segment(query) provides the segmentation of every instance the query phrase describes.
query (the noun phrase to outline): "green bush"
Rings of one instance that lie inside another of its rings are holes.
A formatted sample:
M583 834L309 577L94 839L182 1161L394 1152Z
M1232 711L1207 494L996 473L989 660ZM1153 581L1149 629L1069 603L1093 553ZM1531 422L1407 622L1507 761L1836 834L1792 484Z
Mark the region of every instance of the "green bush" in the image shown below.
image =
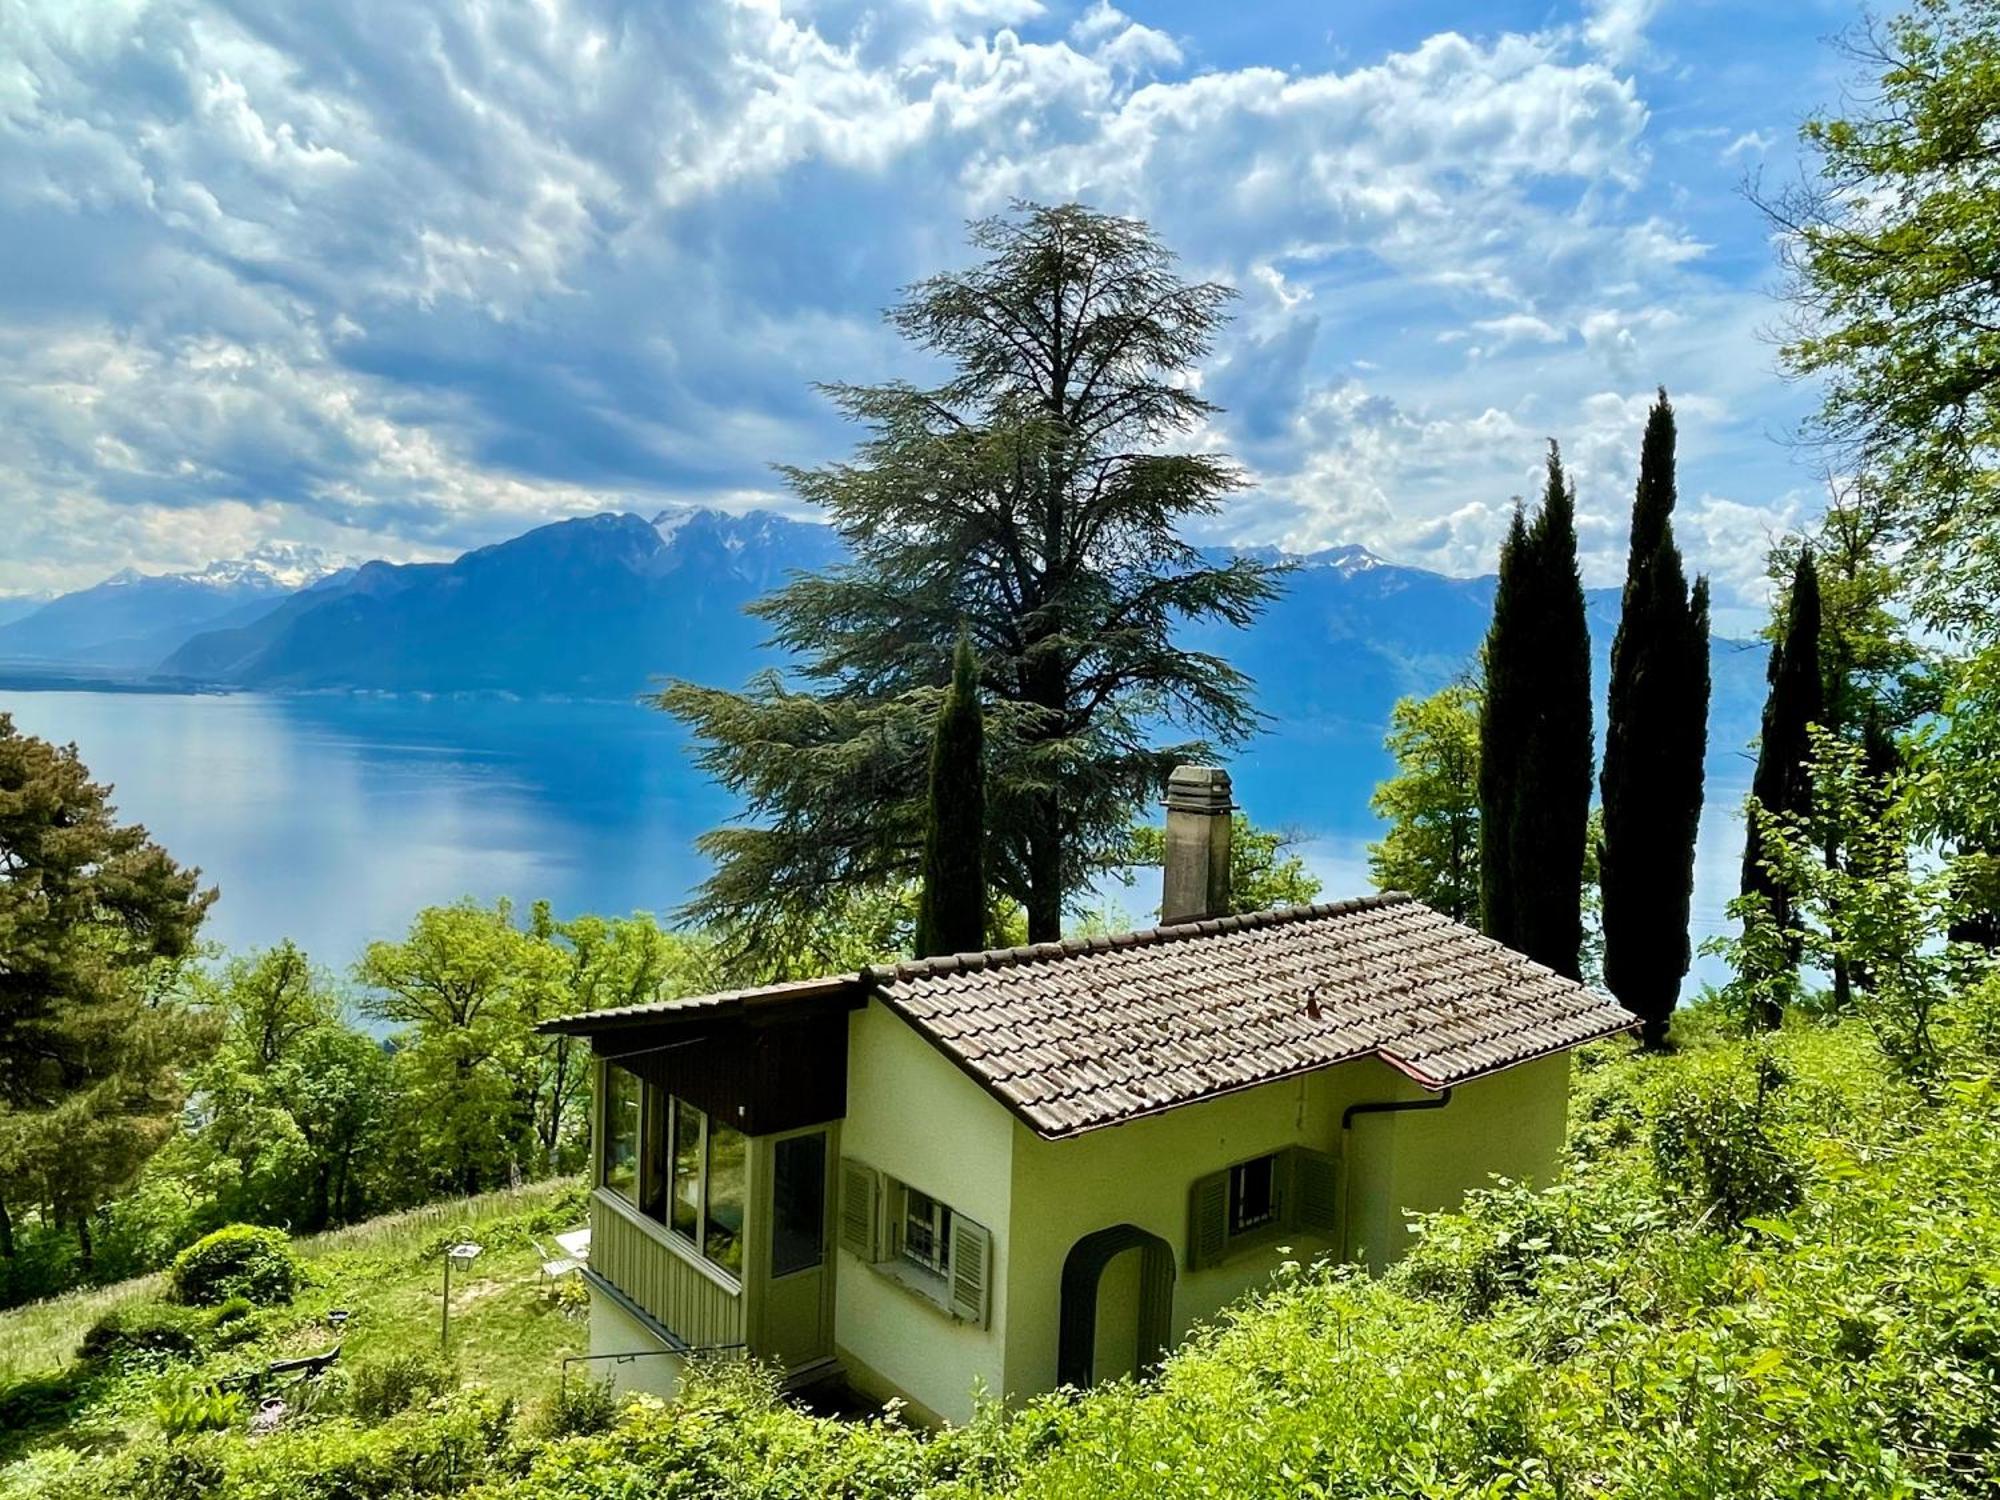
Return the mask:
M78 1349L79 1357L90 1361L119 1362L143 1356L192 1357L204 1348L210 1324L209 1317L194 1309L155 1301L120 1307L99 1320L86 1333Z
M290 1248L289 1237L278 1229L236 1223L214 1231L177 1255L170 1266L170 1281L177 1301L205 1307L241 1297L260 1307L290 1302L302 1281L301 1265Z
M1657 1103L1650 1139L1653 1162L1663 1183L1683 1196L1702 1219L1725 1229L1739 1227L1753 1217L1782 1215L1799 1200L1799 1166L1778 1143L1774 1097L1786 1080L1766 1054L1758 1053L1747 1068L1691 1069L1668 1089Z
M620 1407L609 1376L603 1379L573 1378L559 1385L557 1392L539 1411L534 1429L536 1435L545 1438L590 1435L605 1431L613 1425Z
M246 1418L247 1398L241 1390L224 1390L184 1372L162 1380L154 1392L152 1405L155 1418L164 1436L175 1438L199 1432L227 1430L240 1424Z
M358 1419L375 1423L402 1412L419 1403L448 1393L458 1385L456 1368L437 1355L413 1352L358 1364L352 1373L348 1404Z

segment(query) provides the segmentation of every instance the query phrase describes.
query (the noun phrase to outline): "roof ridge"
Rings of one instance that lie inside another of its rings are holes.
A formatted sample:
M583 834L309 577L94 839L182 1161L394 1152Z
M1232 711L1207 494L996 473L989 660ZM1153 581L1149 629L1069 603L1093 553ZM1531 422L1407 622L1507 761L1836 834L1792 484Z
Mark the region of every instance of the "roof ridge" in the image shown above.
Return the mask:
M1151 946L1198 937L1271 927L1415 902L1417 898L1407 892L1391 891L1328 902L1273 908L1218 918L1198 919L1117 933L900 961L887 965L863 967L859 976L864 983L877 986L915 979L1053 961L1089 953Z

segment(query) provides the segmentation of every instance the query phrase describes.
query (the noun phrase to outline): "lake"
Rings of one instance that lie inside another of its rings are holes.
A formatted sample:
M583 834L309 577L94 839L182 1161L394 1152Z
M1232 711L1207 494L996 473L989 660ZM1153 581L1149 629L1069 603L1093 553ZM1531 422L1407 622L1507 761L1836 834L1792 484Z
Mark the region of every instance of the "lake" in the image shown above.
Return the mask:
M232 948L266 945L289 935L321 963L344 969L371 939L398 936L418 907L462 897L550 901L559 914L673 910L705 873L693 840L731 815L731 800L694 768L679 724L638 704L328 694L287 696L8 691L0 702L25 732L76 744L96 779L114 784L116 806L221 889L206 934ZM1258 823L1292 829L1329 898L1368 891L1364 845L1380 831L1367 799L1389 764L1372 731L1335 724L1279 725L1232 762L1238 801ZM1732 750L1713 757L1697 860L1696 940L1722 930L1737 876L1748 762ZM1157 898L1154 875L1110 894L1139 922ZM1697 978L1721 977L1715 960L1697 960Z

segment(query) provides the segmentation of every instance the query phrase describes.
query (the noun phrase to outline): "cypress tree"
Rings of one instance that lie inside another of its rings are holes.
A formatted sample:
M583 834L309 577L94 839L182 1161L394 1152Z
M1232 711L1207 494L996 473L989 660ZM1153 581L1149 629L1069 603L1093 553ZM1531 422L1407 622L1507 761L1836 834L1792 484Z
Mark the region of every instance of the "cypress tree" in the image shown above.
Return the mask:
M1767 672L1768 687L1751 795L1756 805L1747 828L1740 890L1744 896L1761 895L1782 928L1790 927L1792 894L1765 868L1761 819L1805 812L1810 795L1808 726L1824 722L1820 643L1821 601L1817 571L1810 549L1801 548L1795 568L1779 636L1773 645ZM1796 967L1799 952L1793 939L1786 955L1787 966ZM1774 1027L1782 1017L1768 1010L1761 1019Z
M1533 583L1526 519L1517 505L1501 548L1493 618L1483 649L1484 692L1480 724L1479 918L1481 931L1497 941L1514 947L1520 935L1512 861L1518 780L1521 774L1520 730L1533 689L1533 671L1527 625Z
M983 855L985 817L983 720L979 703L977 666L968 639L961 633L954 656L952 679L940 707L933 734L915 942L917 957L976 951L985 946L987 896Z
M1675 422L1664 388L1649 416L1643 441L1620 623L1614 639L1602 789L1604 833L1600 855L1606 983L1622 1004L1641 1018L1646 1045L1662 1046L1690 958L1689 922L1695 846L1700 814L1709 694L1709 596L1705 576L1689 587L1673 533Z
M1565 480L1558 448L1551 442L1543 502L1531 525L1517 512L1502 551L1500 582L1486 651L1487 687L1481 734L1481 925L1488 934L1569 977L1580 976L1581 896L1592 774L1589 638L1577 561L1573 487Z
M1557 445L1550 443L1545 495L1528 537L1537 570L1535 652L1536 712L1527 737L1522 793L1516 806L1514 866L1522 894L1519 950L1569 978L1581 978L1582 890L1594 765L1592 726L1590 642L1577 556L1574 487L1565 480Z

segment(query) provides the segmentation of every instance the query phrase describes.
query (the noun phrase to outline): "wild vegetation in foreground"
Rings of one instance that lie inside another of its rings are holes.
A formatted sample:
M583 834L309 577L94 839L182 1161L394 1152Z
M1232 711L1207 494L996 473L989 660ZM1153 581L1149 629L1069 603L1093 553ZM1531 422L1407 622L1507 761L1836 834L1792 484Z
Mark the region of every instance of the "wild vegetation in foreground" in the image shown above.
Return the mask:
M1686 1046L1669 1056L1606 1043L1582 1055L1566 1179L1544 1192L1498 1184L1459 1212L1415 1223L1412 1252L1381 1282L1329 1265L1300 1265L1183 1348L1153 1380L1059 1394L942 1434L813 1416L779 1397L765 1375L738 1367L705 1371L675 1406L640 1399L618 1410L582 1380L558 1401L558 1355L578 1328L538 1302L514 1217L480 1229L499 1254L478 1272L511 1283L461 1307L456 1384L432 1394L414 1373L389 1402L361 1390L360 1368L434 1347L439 1224L417 1233L353 1231L311 1262L314 1285L241 1348L141 1355L83 1381L76 1424L0 1472L2 1497L479 1497L578 1500L639 1494L727 1497L1122 1496L1934 1496L1990 1493L2000 1481L2000 1115L1994 993L1982 988L1952 1007L1953 1061L1943 1078L1922 1083L1891 1066L1862 1022L1796 1022L1749 1040L1716 1008L1684 1015ZM350 1370L311 1411L258 1438L236 1420L224 1430L165 1434L162 1397L314 1338L299 1333L335 1294L372 1310L369 1347L356 1320ZM5 1425L50 1381L16 1379Z
M14 1493L37 1493L46 1464L68 1469L83 1455L144 1454L156 1441L210 1427L230 1443L240 1443L265 1395L285 1398L291 1427L319 1427L336 1412L364 1426L459 1385L462 1371L495 1400L530 1406L560 1383L561 1360L584 1351L586 1300L579 1282L545 1280L538 1243L554 1253L553 1235L583 1222L582 1190L572 1178L511 1191L445 1201L286 1244L276 1231L239 1228L220 1237L252 1240L252 1265L225 1264L221 1279L192 1285L184 1256L173 1270L0 1313L0 1460ZM480 1257L453 1278L449 1356L439 1355L444 1246L470 1239L482 1246ZM338 1348L323 1377L295 1382L284 1376L232 1397L245 1377L279 1362L320 1357Z

